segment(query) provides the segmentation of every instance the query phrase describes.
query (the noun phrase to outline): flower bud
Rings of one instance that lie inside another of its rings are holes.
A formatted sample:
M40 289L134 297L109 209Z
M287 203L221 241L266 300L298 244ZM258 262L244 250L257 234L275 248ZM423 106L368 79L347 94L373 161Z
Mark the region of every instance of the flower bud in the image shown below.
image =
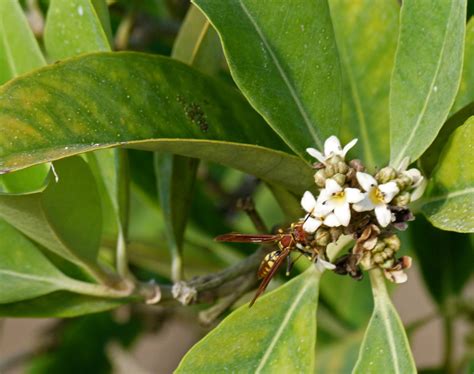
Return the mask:
M402 191L406 189L411 186L412 182L412 179L408 176L404 174L400 174L395 180L396 184L400 191Z
M349 166L357 171L362 172L366 169L365 168L361 161L362 160L354 159L349 162Z
M334 180L341 186L344 186L346 179L345 175L341 174L342 173L337 173L331 178Z
M407 191L405 191L400 193L395 197L394 198L391 203L392 205L401 207L405 207L409 204L411 199L411 194Z
M392 235L383 239L383 241L386 245L388 247L394 251L396 252L397 251L400 249L400 240L397 235Z
M393 266L395 262L396 261L392 258L388 258L390 259L385 260L381 266L382 268L387 269L391 269Z
M315 234L315 240L316 244L320 246L325 247L331 242L331 235L328 229L321 227L319 228L318 228Z
M337 172L342 174L346 174L349 169L348 165L345 162L341 161L339 162L338 162L336 166L336 170Z
M326 178L330 178L331 177L335 174L336 174L336 169L334 165L330 165L330 164L326 166L325 170L325 174Z
M371 251L374 252L382 252L385 248L385 243L381 241L378 241L373 250Z
M326 160L326 165L330 165L336 167L340 162L344 162L344 158L338 155L333 155L333 156Z
M393 180L397 177L397 173L395 169L391 167L388 166L383 168L375 175L375 179L380 183L383 184L387 183L392 180Z
M385 259L382 253L375 253L372 257L373 263L380 265L384 263Z
M319 187L323 188L325 187L326 177L325 169L319 169L314 175L315 184Z
M343 232L341 227L331 227L329 230L330 235L333 242L337 241L342 234Z
M366 252L362 257L359 263L359 264L363 270L369 270L373 268L374 267L374 263L372 257L369 252Z

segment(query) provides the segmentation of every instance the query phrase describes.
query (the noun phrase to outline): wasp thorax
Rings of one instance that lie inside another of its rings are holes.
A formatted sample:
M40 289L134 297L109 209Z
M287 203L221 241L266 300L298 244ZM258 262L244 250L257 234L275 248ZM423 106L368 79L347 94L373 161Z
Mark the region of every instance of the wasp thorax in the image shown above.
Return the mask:
M375 175L375 179L381 184L383 184L387 183L392 180L396 179L397 175L397 173L395 169L391 167L384 167Z

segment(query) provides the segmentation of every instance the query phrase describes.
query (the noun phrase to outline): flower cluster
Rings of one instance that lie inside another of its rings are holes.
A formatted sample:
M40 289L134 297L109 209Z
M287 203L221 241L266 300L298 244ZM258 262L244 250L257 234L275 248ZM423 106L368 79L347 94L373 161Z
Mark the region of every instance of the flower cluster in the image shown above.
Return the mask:
M361 278L361 269L368 270L377 267L381 268L388 279L397 283L405 282L407 278L403 270L411 266L411 259L405 256L398 259L395 256L400 247L400 242L395 233L395 229L404 230L413 217L407 206L411 202L420 197L425 187L424 179L418 169L407 169L410 160L405 159L398 168L388 166L381 169L374 175L369 174L360 160L346 161L346 154L357 142L356 138L342 148L339 140L336 136L332 136L325 141L323 153L313 148L308 148L307 152L316 159L314 180L320 192L317 198L309 191L305 192L301 200L301 204L306 213L303 222L303 229L314 237L319 247L320 256L317 264L341 274L348 274L355 278ZM350 253L338 259L332 264L324 260L324 250L330 242L336 241L342 234L352 235L357 242Z

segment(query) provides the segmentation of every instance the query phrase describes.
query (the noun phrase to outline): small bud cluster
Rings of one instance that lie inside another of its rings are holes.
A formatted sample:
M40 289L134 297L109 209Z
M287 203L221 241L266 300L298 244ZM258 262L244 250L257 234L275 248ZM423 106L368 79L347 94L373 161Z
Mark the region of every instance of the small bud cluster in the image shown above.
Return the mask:
M411 260L407 255L397 259L396 254L400 248L400 241L394 230L406 230L407 222L414 219L407 205L421 196L425 186L423 177L417 169L407 169L408 159L404 160L398 169L388 166L381 169L374 175L369 174L360 160L345 161L346 153L357 143L356 138L342 148L338 137L332 136L324 143L324 153L310 147L306 151L318 161L313 165L316 170L314 177L316 185L321 189L316 199L311 192L305 191L300 204L307 213L303 220L303 229L314 237L314 241L319 249L321 263L326 268L332 269L339 274L348 274L357 279L361 278L362 274L361 270L367 270L377 267L381 268L388 279L396 283L406 282L407 277L403 270L411 266ZM357 242L350 253L336 260L334 264L330 264L322 258L328 244L337 240L343 234L352 235Z

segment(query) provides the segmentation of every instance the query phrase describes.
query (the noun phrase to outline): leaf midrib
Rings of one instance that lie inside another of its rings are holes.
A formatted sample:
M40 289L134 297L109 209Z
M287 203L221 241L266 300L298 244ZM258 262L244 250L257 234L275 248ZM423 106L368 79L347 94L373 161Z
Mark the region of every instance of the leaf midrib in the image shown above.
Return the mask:
M303 104L300 99L296 92L295 88L294 88L281 65L262 31L254 19L245 5L242 0L239 0L239 4L241 8L251 23L264 45L276 67L287 87L293 99L304 122L317 146L321 149L323 148L323 144L321 140L316 133L307 114Z
M287 326L291 318L299 303L306 291L313 282L308 281L304 287L302 288L293 301L290 307L288 308L284 318L275 334L261 359L259 364L254 373L260 373L264 367L268 360L275 346L278 342L283 332Z
M474 194L474 187L470 187L472 188L467 188L453 192L448 193L443 195L439 195L427 198L428 199L424 200L423 205L424 205L442 200L446 200L464 195L473 194Z
M441 65L442 58L444 54L444 48L445 50L447 36L449 33L448 31L452 22L451 17L454 8L456 4L456 1L452 1L447 23L443 39L442 47L440 51L438 60L434 75L426 98L421 111L414 126L413 127L408 139L400 152L398 158L394 159L393 165L397 166L405 156L405 152L412 141L420 125L425 113L428 106L429 101L433 92L434 85L437 80L439 72Z

